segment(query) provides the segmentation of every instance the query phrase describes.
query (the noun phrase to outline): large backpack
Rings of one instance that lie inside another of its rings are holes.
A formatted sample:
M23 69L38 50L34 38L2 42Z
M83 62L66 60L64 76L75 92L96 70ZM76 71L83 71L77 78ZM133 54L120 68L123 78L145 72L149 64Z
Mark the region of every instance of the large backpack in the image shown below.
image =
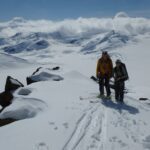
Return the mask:
M127 66L123 63L121 63L121 65L123 76L122 80L125 81L129 79L128 73L126 67Z

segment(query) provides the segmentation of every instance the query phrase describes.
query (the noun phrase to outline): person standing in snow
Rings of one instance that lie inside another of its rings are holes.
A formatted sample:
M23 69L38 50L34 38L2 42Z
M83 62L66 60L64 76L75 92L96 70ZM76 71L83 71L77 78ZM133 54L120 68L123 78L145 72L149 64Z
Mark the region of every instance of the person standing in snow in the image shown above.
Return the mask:
M115 97L116 101L123 102L124 96L125 81L128 80L129 76L128 78L128 73L126 67L126 65L125 64L121 62L122 61L118 59L117 61L116 59L116 65L114 69L113 68L113 73L115 84Z
M109 82L111 77L112 77L113 73L113 66L112 61L108 53L106 52L102 52L102 56L101 57L98 61L96 71L96 75L99 80L99 84L100 96L101 97L103 98L104 96L104 87L106 88L107 98L110 98L111 94Z

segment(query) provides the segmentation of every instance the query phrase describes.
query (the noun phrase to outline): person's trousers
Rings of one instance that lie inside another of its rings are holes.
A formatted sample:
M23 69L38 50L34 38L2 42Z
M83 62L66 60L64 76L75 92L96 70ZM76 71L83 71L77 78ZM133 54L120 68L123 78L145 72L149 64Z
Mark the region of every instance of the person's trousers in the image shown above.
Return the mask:
M107 96L110 96L111 94L111 92L109 82L110 79L107 77L102 77L100 78L99 79L99 85L100 95L104 95L104 86L106 89Z
M120 81L122 82L115 82L115 97L116 101L120 101L123 102L124 98L124 89L125 85L124 81Z

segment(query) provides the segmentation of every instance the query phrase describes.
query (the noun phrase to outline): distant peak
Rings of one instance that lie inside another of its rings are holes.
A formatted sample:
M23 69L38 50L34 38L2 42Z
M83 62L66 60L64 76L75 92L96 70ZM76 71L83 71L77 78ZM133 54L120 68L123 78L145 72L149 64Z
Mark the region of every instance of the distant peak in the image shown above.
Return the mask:
M124 12L120 12L116 14L114 18L129 18L128 14Z

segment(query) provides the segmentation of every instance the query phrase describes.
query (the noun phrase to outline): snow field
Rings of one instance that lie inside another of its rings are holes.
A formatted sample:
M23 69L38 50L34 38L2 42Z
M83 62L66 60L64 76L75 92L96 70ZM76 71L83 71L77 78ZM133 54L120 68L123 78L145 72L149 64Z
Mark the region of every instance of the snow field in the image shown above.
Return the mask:
M3 150L93 150L146 150L150 149L150 122L149 118L150 108L150 101L137 101L141 97L150 97L149 92L150 83L149 80L149 58L150 54L149 47L150 38L149 33L150 29L149 20L142 18L130 18L125 14L118 14L115 18L103 19L92 18L90 19L80 18L76 20L66 20L61 22L33 21L13 20L9 22L0 24L1 36L6 39L12 44L17 44L22 40L28 40L31 31L40 32L51 33L51 39L47 40L53 43L46 49L39 51L34 50L29 52L24 51L20 53L11 55L1 53L0 57L1 67L0 90L3 91L7 75L10 75L25 84L25 87L18 89L14 94L14 98L13 103L0 114L0 118L7 118L12 117L20 120L6 126L0 127L0 145ZM116 103L114 99L114 94L112 91L112 101L109 100L103 101L97 98L99 92L98 85L90 79L90 75L95 75L96 63L101 54L100 48L107 48L114 62L118 57L126 63L130 79L125 85L129 89L129 93L124 97L125 104ZM31 75L39 65L46 68L52 68L52 66L60 66L60 71L49 71L59 75L65 79L58 82L47 80L31 84L27 86L25 78ZM92 47L94 52L84 56L81 50L86 47L90 49ZM133 39L124 45L122 41L124 36ZM42 38L49 35L32 34L35 38ZM24 33L16 36L17 40L13 40L12 36L20 32ZM102 39L107 41L99 45ZM76 40L75 44L71 44L72 40ZM111 36L103 36L109 34ZM95 43L98 46L94 47Z

